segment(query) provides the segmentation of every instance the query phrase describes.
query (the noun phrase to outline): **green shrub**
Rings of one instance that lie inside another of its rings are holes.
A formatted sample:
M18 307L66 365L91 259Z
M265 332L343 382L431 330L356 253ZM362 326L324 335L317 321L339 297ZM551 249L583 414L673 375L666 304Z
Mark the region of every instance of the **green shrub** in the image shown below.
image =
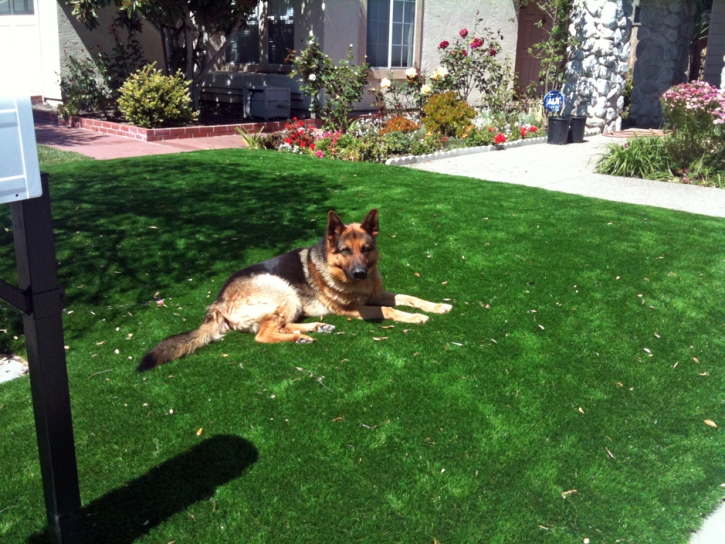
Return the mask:
M135 125L147 128L155 128L167 126L179 126L193 122L197 119L198 113L193 111L188 86L180 71L171 76L164 76L160 71L155 69L155 63L147 65L130 76L120 89L119 108L127 120Z
M631 139L623 145L615 143L608 145L605 153L599 160L596 166L596 171L603 174L650 179L670 180L675 177L672 171L672 160L668 152L667 147L662 138L654 136Z
M381 131L383 141L390 155L407 155L411 153L412 146L416 139L413 134L401 132L390 132L383 134Z
M388 120L380 131L379 134L385 134L393 132L409 133L414 132L420 129L420 125L414 121L402 116L397 116Z
M298 54L291 56L295 71L290 76L299 77L301 90L312 98L310 109L323 120L324 129L345 131L350 124L349 115L355 103L360 101L364 92L370 67L367 63L357 66L353 65L354 57L351 45L346 59L342 59L335 66L330 57L323 52L316 39L313 37L309 39L307 47ZM324 101L320 100L324 92Z
M411 147L411 154L416 155L430 154L440 150L446 147L446 138L437 134L435 135L428 135L415 141Z
M461 137L468 126L470 126L472 119L476 117L476 110L464 101L457 98L456 93L450 91L443 93L434 95L428 101L423 110L425 127L428 133L438 133L450 137Z
M336 156L340 159L350 161L381 162L385 161L388 157L389 153L388 147L384 139L377 134L372 132L361 136L355 136L351 134L344 134L338 138L335 146Z
M104 97L107 95L107 90L103 82L103 78L93 61L89 58L77 59L70 54L66 59L65 70L60 79L60 86L63 100L63 104L58 107L58 113L65 119L83 112L97 112L101 110Z

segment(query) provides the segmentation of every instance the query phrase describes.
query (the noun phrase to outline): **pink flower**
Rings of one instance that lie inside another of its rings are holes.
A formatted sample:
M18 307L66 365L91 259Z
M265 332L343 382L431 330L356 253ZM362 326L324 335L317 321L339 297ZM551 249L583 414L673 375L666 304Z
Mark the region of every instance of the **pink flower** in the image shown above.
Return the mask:
M319 150L315 152L315 155L319 158L324 158L324 153L321 151Z
M444 49L448 47L449 46L449 42L445 40L444 40L439 44L439 48Z
M475 49L481 47L483 44L483 39L479 38L475 38L471 43L471 49Z
M466 38L468 34L468 30L465 28L464 28L460 31L459 35L460 33L461 38Z

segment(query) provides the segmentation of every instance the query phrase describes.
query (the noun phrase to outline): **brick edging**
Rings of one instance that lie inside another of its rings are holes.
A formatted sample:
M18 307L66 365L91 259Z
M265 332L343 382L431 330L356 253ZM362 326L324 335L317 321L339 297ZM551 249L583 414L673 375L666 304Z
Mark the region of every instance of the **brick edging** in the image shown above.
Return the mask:
M539 137L521 139L497 145L481 146L462 148L458 148L446 151L438 151L430 154L418 155L413 155L390 158L385 161L385 165L392 165L401 166L466 155L507 149L507 148L524 146L547 143L547 136L541 136ZM596 129L589 129L585 131L585 136L592 136L599 135L600 131Z
M55 112L45 110L33 109L35 122L46 122L74 128L80 128L97 132L149 142L180 139L230 135L237 134L236 128L241 127L251 132L258 132L263 126L266 133L284 130L287 121L275 121L242 123L223 125L173 127L165 128L149 129L128 124L74 116L67 120L63 119ZM321 120L308 119L302 121L306 124L317 127L321 126Z

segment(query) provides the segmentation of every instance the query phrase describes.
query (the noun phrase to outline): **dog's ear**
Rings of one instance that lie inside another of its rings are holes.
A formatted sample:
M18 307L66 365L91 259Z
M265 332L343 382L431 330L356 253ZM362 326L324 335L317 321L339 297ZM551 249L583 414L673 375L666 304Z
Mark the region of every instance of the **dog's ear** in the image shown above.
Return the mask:
M337 239L346 227L337 213L331 210L328 214L327 236L328 242L331 246L336 245Z
M379 231L379 227L378 210L375 208L369 211L360 227L373 237L377 236Z

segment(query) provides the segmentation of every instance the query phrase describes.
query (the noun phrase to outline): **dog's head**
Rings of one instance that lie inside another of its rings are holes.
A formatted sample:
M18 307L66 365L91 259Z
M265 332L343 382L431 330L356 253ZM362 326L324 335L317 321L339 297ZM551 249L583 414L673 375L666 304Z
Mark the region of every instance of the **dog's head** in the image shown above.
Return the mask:
M377 209L372 209L368 213L362 223L352 223L346 226L335 211L328 212L327 239L327 262L334 278L344 283L354 281L365 280L377 264L379 257L376 242L379 226Z

